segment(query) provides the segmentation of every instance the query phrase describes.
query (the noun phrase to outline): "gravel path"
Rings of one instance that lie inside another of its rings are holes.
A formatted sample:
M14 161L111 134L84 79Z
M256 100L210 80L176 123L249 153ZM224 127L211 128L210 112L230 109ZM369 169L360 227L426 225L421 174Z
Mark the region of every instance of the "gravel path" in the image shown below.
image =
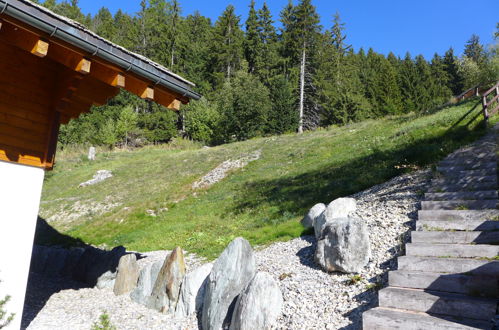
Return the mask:
M268 272L278 279L285 301L283 312L276 325L275 329L360 329L361 312L377 304L377 288L385 285L387 271L396 267L396 258L401 252L401 247L408 237L408 233L414 225L420 201L431 177L431 171L420 171L398 177L353 196L358 202L358 215L368 223L371 241L372 255L371 261L363 272L356 277L335 273L329 274L322 271L314 264L313 257L316 242L313 236L301 237L287 242L277 243L256 252L259 270ZM80 283L53 279L47 279L31 273L27 297L25 314L23 318L23 328L29 324L28 329L89 329L105 310L110 317L111 322L119 329L197 329L196 317L185 319L175 319L168 315L163 315L133 302L127 295L115 297L111 289L83 288ZM157 251L145 254L147 258L141 259L140 263L152 262L164 259L167 251ZM189 271L199 266L202 261L189 254L186 262Z

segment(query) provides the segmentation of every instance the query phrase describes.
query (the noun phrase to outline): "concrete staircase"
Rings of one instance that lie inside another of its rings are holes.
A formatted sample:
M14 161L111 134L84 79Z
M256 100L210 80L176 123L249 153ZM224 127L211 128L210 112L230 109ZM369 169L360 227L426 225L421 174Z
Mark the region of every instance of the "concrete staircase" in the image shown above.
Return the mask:
M499 223L496 142L496 135L495 131L472 146L455 152L439 163L437 174L433 180L419 211L416 229L411 235L411 243L406 244L406 255L398 258L398 270L389 272L389 286L379 291L379 307L366 311L363 315L363 329L493 329L498 312L499 284Z

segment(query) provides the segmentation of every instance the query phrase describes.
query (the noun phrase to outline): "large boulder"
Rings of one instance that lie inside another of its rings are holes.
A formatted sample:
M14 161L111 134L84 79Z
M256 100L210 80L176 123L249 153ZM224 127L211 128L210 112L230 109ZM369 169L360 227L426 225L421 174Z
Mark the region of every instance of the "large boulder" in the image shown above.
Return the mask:
M270 329L273 324L281 313L283 303L283 299L281 291L276 281L268 273L258 272L249 285L238 298L236 304L230 326L230 330L261 330Z
M164 313L174 313L180 293L180 287L186 271L185 263L182 249L177 246L166 259L158 275L153 288L151 296L148 301L146 306Z
M326 209L326 205L322 203L317 203L319 204L314 205L305 216L301 221L301 224L306 228L312 228L314 227L315 219L321 215L325 210Z
M97 281L96 288L100 289L109 288L114 288L115 283L117 274L116 272L107 271L98 278Z
M182 285L179 299L175 313L175 316L180 317L189 316L201 310L205 293L206 286L208 281L208 277L213 267L213 263L208 263L187 274L184 279Z
M315 238L320 239L325 226L329 223L333 222L335 219L348 217L352 212L356 211L356 200L352 198L338 198L330 203L325 210L315 219L314 226Z
M328 223L324 229L322 239L318 241L317 248L315 255L315 261L326 271L330 272L337 271L347 273L359 273L368 262L371 255L370 248L369 237L366 224L361 219L355 218L337 218L334 222Z
M218 330L225 324L229 323L231 319L231 310L234 306L236 297L242 292L251 281L255 275L256 269L256 264L253 250L249 242L242 238L236 238L231 242L214 263L213 268L208 279L203 305L202 318L202 326L203 330Z
M162 267L163 261L159 261L154 263L150 263L144 266L140 272L139 277L138 283L136 289L131 292L130 296L132 300L142 305L146 305L148 300L152 293L153 288L156 281L159 273Z
M128 254L121 257L119 261L117 273L113 291L115 295L121 295L127 293L131 291L136 287L139 275L139 268L135 254Z

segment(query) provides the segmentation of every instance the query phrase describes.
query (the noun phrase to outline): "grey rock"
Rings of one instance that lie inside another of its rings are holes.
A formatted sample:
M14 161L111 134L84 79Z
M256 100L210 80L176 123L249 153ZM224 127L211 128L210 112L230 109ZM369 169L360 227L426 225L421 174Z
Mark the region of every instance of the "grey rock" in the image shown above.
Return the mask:
M339 218L332 222L327 224L323 232L322 239L318 241L317 248L315 255L315 261L326 271L330 272L337 271L347 273L358 273L365 267L369 260L371 253L367 226L363 220L356 218Z
M356 211L357 207L356 204L356 200L352 198L339 198L329 203L325 211L321 215L317 217L314 223L314 228L315 236L318 240L322 237L322 233L324 229L327 224L333 222L335 219L348 217L351 213Z
M182 249L177 246L166 259L158 275L153 288L151 296L148 300L146 306L164 313L173 313L175 310L180 292L180 287L186 271L185 263Z
M95 147L90 147L88 153L88 160L93 161L95 160L96 152L96 151Z
M117 276L116 272L107 271L98 278L97 281L96 287L99 289L110 288L114 288L116 277Z
M283 303L283 299L281 291L277 283L269 273L258 272L249 285L238 298L230 326L230 330L259 330L270 329L281 313Z
M239 237L233 240L214 263L213 268L208 279L205 296L203 304L202 319L202 328L205 330L217 330L221 328L225 321L230 321L232 316L230 310L231 305L235 303L236 298L252 280L255 275L256 269L256 264L253 250L247 240Z
M321 215L325 210L326 209L326 205L322 203L317 203L319 204L314 205L305 216L301 221L301 224L306 228L312 228L314 227L315 219Z
M121 295L129 292L136 287L139 275L139 268L137 263L135 254L129 254L121 257L118 266L117 274L113 291L115 295Z
M213 263L208 263L187 274L184 279L182 285L179 299L175 313L175 317L184 317L189 316L201 310L205 293L207 282L208 284L208 277L213 267Z
M107 170L98 170L91 180L89 180L80 184L79 187L85 187L87 186L96 184L106 180L109 178L111 178L113 176L111 171Z
M153 288L163 263L161 260L157 262L148 264L140 271L138 283L136 289L131 292L130 296L132 300L140 304L145 305L152 293Z

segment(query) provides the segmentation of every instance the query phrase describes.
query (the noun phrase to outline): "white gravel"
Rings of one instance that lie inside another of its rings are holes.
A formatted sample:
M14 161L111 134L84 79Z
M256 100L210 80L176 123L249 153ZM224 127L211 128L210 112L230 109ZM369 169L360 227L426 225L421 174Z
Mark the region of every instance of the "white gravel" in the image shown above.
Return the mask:
M359 329L361 324L361 312L377 304L377 288L385 285L387 271L396 267L396 256L401 253L401 247L408 237L408 232L413 228L422 194L426 189L431 175L431 171L420 171L395 178L388 182L352 196L357 199L359 216L367 222L369 227L372 251L372 257L367 267L360 275L361 279L357 283L352 283L353 276L336 273L329 274L322 271L314 264L313 257L316 242L313 236L301 237L287 242L277 243L256 252L259 271L267 271L278 280L285 300L282 314L275 326L276 329ZM64 281L60 279L46 279L36 275L31 275L27 297L27 306L23 321L24 327L29 323L29 329L89 329L103 312L107 312L112 323L119 329L197 329L196 317L181 320L155 312L131 301L127 294L116 298L110 289L102 289L80 288L76 282ZM164 259L167 251L158 251L146 254L150 257L140 260L141 264ZM189 255L187 262L188 270L192 270L200 264L201 260Z

